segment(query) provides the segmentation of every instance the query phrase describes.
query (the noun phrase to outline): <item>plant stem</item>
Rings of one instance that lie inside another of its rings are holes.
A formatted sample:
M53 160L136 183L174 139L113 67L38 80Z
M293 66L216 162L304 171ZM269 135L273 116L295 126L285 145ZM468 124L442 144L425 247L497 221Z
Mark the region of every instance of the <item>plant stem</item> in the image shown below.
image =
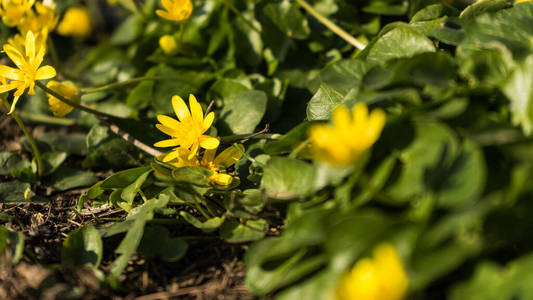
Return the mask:
M258 132L251 134L244 134L225 136L220 138L220 143L232 143L236 141L248 139L252 138L257 139L276 139L280 135L276 134L266 134L269 130L269 125L267 124L264 129Z
M25 111L22 111L18 112L19 116L23 119L29 120L33 122L46 123L55 125L66 126L71 126L76 124L76 121L72 119L62 118L45 115L38 114L26 112Z
M140 77L133 78L121 82L113 83L97 87L82 89L81 90L82 94L86 94L100 92L113 89L119 88L128 85L143 81L154 80L174 80L178 79L176 77L162 76L144 76Z
M21 129L28 140L31 146L37 165L38 177L40 178L43 174L43 168L41 156L34 139L33 138L22 121L18 116L18 112L14 111L11 115ZM10 106L7 102L7 100L3 100L2 102L8 111Z
M310 14L314 17L321 23L336 34L347 42L352 45L356 48L362 50L367 46L348 33L331 21L325 17L321 15L310 5L304 0L294 0Z
M60 94L52 90L45 86L42 82L38 81L35 81L35 84L45 92L50 95L51 95L55 97L61 101L69 105L84 111L103 118L115 118L117 117L103 112L98 111L88 107L81 104L79 104L68 99L67 99Z
M58 70L62 70L62 66L54 44L50 36L47 40L47 46L53 62L55 66L56 66Z

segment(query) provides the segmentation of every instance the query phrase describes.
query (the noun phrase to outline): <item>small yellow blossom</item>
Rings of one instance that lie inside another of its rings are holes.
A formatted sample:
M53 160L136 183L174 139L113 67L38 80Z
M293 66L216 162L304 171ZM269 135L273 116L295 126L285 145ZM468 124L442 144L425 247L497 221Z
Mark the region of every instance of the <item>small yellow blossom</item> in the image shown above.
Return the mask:
M35 84L35 80L40 80L49 79L56 76L56 71L53 67L48 65L40 67L44 57L46 50L44 43L36 41L35 37L32 31L28 31L25 40L24 51L21 51L8 43L4 45L3 50L18 68L9 67L4 65L0 65L0 76L5 77L11 81L0 85L0 93L6 92L15 89L14 99L9 113L12 113L19 98L24 92L27 87L29 95L35 94L34 88Z
M173 55L177 53L178 51L178 46L175 39L172 35L163 35L159 40L159 44L163 51L168 55Z
M224 173L226 169L235 164L242 157L244 150L244 146L240 144L235 145L237 146L231 146L227 148L215 157L217 149L210 149L205 151L200 165L212 171L214 173L210 177L211 182L216 185L223 186L227 186L231 184L233 180L233 177L229 175ZM238 147L239 149L235 148Z
M206 150L203 155L202 160L198 161L196 155L190 157L190 151L184 148L177 148L175 151L178 156L173 156L170 160L166 158L174 152L161 155L158 159L178 168L180 167L193 166L202 167L212 171L212 174L209 178L213 185L223 188L230 185L233 181L233 177L225 173L227 168L228 168L235 164L242 157L244 150L244 146L240 144L229 147L217 155L215 156L218 147L213 149Z
M354 162L369 148L377 141L385 124L386 116L382 110L376 109L369 114L366 104L358 102L355 106L351 115L347 107L343 105L336 108L333 113L332 120L332 124L318 124L311 127L309 133L312 150L318 159L335 166L340 166L347 165Z
M31 8L36 0L1 0L0 5L0 14L4 23L8 26L12 27L18 25L27 11L31 10Z
M382 244L374 249L373 258L364 258L358 261L350 272L342 277L337 289L336 296L336 300L399 300L403 299L407 291L408 285L408 278L405 272L400 258L395 248L390 244Z
M24 35L27 31L38 32L43 30L52 31L56 28L59 18L59 17L55 12L55 5L54 1L46 1L42 3L40 2L35 3L35 7L36 13L32 10L28 10L25 16L19 24L18 27L19 31Z
M78 88L74 83L70 81L58 82L52 79L47 85L47 87L61 95L67 99L75 102L80 104L81 99L78 95ZM73 107L61 101L52 95L47 95L49 96L48 101L51 110L55 116L62 117L66 115L72 111Z
M175 151L168 154L163 160L165 162L172 160L181 154L176 149L183 148L190 150L188 157L190 159L196 155L199 147L206 149L215 149L220 144L218 139L207 135L203 135L209 128L212 124L214 119L214 113L210 112L204 119L202 107L196 99L194 95L190 94L189 99L190 111L182 98L176 95L172 96L172 105L175 113L179 121L164 115L157 115L157 119L162 124L156 124L156 127L164 133L172 137L172 138L155 143L154 146L159 147L170 147L181 146L174 149Z
M193 4L191 0L161 0L162 4L166 11L162 10L156 10L156 14L165 19L178 22L183 21L187 19L191 16L193 9Z
M72 7L67 10L57 29L57 32L62 35L66 36L85 37L91 33L92 27L90 17L88 10L84 7Z

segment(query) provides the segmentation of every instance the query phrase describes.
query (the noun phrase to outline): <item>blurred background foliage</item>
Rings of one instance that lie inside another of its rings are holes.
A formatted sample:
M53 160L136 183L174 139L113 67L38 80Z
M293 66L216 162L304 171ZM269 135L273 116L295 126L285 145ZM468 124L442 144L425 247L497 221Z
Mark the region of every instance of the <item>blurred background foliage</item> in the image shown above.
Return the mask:
M246 255L247 285L252 295L273 295L280 299L321 299L336 288L339 277L383 240L394 244L402 259L409 278L409 299L531 299L532 244L529 240L532 215L533 142L531 138L533 110L533 4L499 0L469 1L373 0L309 0L314 9L369 45L358 51L313 18L294 1L196 0L192 17L179 25L155 16L159 1L123 1L113 6L101 1L86 1L94 31L86 40L51 35L60 59L54 65L60 76L88 89L142 76L167 78L163 80L147 80L117 89L85 93L81 100L95 108L116 115L119 127L150 145L163 138L154 127L156 114L172 115L170 96L194 93L205 108L213 99L216 122L211 135L251 134L269 124L270 132L282 134L276 140L248 139L245 158L234 167L241 184L230 191L212 191L202 186L209 175L195 169L179 171L151 162L151 158L108 130L91 115L76 110L64 119L53 118L48 110L43 92L21 101L21 117L30 122L44 122L54 129L38 137L46 169L42 183L59 191L93 185L82 200L94 199L92 205L108 202L129 212L125 220L105 228L86 227L70 234L62 250L62 264L100 266L102 238L125 233L108 281L115 281L135 252L173 262L186 255L187 244L171 226L153 225L154 218L177 218L203 234L215 234L229 243L253 242ZM311 160L299 146L306 142L309 124L329 120L333 109L342 103L350 107L359 102L387 111L387 124L379 141L355 166L339 169ZM4 202L45 201L30 188L37 181L34 164L12 151L0 152L0 175L9 175L10 181L0 183L0 198ZM9 245L20 260L21 235L0 227L0 252ZM159 47L159 37L171 34L178 42L177 54L169 55ZM111 168L119 172L100 182L93 172ZM80 1L57 1L59 14ZM280 221L280 236L268 237L269 227ZM2 26L3 42L14 32ZM82 163L63 164L69 158L75 158ZM85 255L93 247L98 257ZM281 216L281 221L270 216L274 211ZM166 250L153 247L154 240ZM205 208L209 216L197 213Z

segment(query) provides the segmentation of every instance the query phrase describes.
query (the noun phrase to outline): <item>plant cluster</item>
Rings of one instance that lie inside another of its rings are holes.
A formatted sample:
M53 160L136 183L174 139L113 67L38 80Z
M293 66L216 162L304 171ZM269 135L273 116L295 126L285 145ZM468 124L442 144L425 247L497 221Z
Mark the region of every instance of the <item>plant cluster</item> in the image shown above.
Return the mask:
M125 217L82 227L69 233L61 248L61 267L90 269L105 288L118 289L129 261L136 255L154 261L177 262L187 255L191 233L229 243L250 243L245 255L247 289L252 295L288 299L341 299L382 300L421 299L529 299L533 293L529 279L533 277L533 246L528 237L532 217L533 125L533 3L529 0L442 1L438 0L274 0L165 0L67 1L1 0L3 54L7 54L0 67L0 95L6 118L13 118L24 133L23 150L0 151L0 204L4 207L50 201L40 192L44 186L57 192L86 187L72 211L78 215L103 206L125 211ZM24 257L24 232L7 229L14 217L0 212L0 264L17 263ZM23 123L45 123L51 130L35 138ZM107 178L97 176L97 171L113 169ZM111 239L120 241L111 249L103 246Z

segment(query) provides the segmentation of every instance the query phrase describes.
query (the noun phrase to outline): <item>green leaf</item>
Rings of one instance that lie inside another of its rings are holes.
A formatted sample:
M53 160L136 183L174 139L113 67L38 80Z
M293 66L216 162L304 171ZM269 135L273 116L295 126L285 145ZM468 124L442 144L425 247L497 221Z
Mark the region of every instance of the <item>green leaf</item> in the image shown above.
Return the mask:
M437 205L444 207L454 207L467 205L476 200L480 196L484 189L487 174L484 157L480 148L473 141L466 139L463 144L462 151L451 164L448 169L441 174L442 178L437 185Z
M301 14L297 6L289 0L282 0L278 1L269 2L263 9L266 16L283 32L290 38L301 39L305 39L309 36L310 32L307 21L304 15Z
M98 180L94 173L90 171L86 171L65 166L61 166L50 176L49 180L50 184L57 190L61 191L68 190L74 188L88 186L93 185Z
M261 187L265 192L268 197L282 200L287 199L291 199L308 195L314 191L314 188L316 173L315 167L312 165L300 160L281 157L272 157L267 163L264 169L264 173L261 182Z
M103 244L98 230L93 225L88 225L72 231L67 237L63 243L63 246L61 250L61 264L68 266L90 266L95 268L99 266L103 253Z
M303 122L293 128L279 139L274 141L269 142L264 146L264 150L266 154L273 155L278 155L282 154L289 153L295 149L299 145L307 139L308 135L308 131L309 127L313 122Z
M4 226L0 226L0 264L2 261L2 257L4 257L4 253L6 250L10 251L11 262L14 264L18 263L22 257L24 248L24 236L22 232L15 232L8 229Z
M467 281L457 284L453 287L448 295L450 300L469 299L490 300L494 299L505 300L517 299L529 300L533 299L533 289L529 283L533 280L533 257L531 251L523 256L510 262L505 266L500 266L493 262L485 262L478 264L472 277Z
M41 157L43 164L44 171L43 174L46 175L53 173L64 161L68 155L64 152L46 152L48 153L44 153Z
M319 89L311 99L307 106L307 118L310 120L326 120L330 119L332 111L334 110L334 108L343 103L344 95L340 92L326 85L321 85Z
M116 173L104 180L101 185L102 188L124 188L129 185L135 182L139 177L145 173L150 170L150 166L144 166L121 171Z
M172 170L172 178L177 182L184 183L188 183L200 186L207 186L210 182L209 178L213 173L208 169L201 167L189 166L185 166L187 167L182 167Z
M226 221L221 227L219 233L224 240L229 243L241 243L259 240L263 238L268 230L268 225L266 221L262 219L256 220L249 220L244 224L234 221Z
M521 125L526 134L531 134L533 127L533 104L532 106L533 98L533 55L529 55L525 61L516 68L507 81L504 82L502 86L503 93L510 99L510 107L513 119L513 123Z
M82 156L87 155L86 133L67 133L51 132L44 132L39 138L39 140L43 141L50 145L50 146L53 151L64 152L71 154Z
M148 176L152 171L153 170L149 170L139 176L133 183L129 185L124 188L121 194L121 198L125 201L129 203L130 205L132 204L135 197L139 192L141 187L146 180Z
M21 157L14 153L10 152L0 152L0 175L7 175L11 173L19 170L24 169L30 166L30 162L23 160Z
M159 257L163 260L169 262L175 262L181 259L186 253L189 245L183 240L179 238L170 238L169 232L165 227L157 225L146 227L141 241L137 250L139 254L150 257Z
M88 154L81 165L85 168L104 166L107 168L113 167L122 168L133 165L136 163L131 157L132 153L136 153L137 149L126 141L110 132L107 127L96 125L91 128L87 138Z
M121 23L118 28L114 32L110 40L112 44L119 45L123 45L128 44L132 42L142 33L144 20L143 16L139 14L133 14Z
M414 124L414 139L409 146L400 153L400 169L395 180L389 183L385 191L391 198L388 200L401 202L408 201L417 195L421 195L426 191L431 188L430 184L438 181L437 179L440 172L454 160L458 151L458 142L453 132L446 126L440 123L431 121L416 121Z
M39 197L36 197L32 191L29 183L19 182L21 181L14 181L0 182L0 203L9 203L28 202L32 202L44 200Z
M367 61L377 64L382 64L389 60L397 58L408 57L427 52L435 52L436 50L432 41L428 39L425 35L408 25L399 23L394 28L379 37L368 51L368 53L366 57Z
M246 91L224 99L224 105L220 114L220 119L218 123L223 126L222 130L232 134L245 134L252 133L260 122L266 112L267 98L266 94L262 91L257 91Z
M180 214L188 223L201 230L206 233L209 233L214 231L219 228L223 224L225 220L225 216L219 217L214 217L202 222L192 215L184 211L181 211Z
M324 84L338 91L344 95L353 89L357 89L361 86L363 77L369 69L371 65L363 60L357 59L343 59L328 66L323 70L321 71L319 76L322 84Z
M165 207L168 202L168 197L163 197L156 199L150 199L142 205L135 208L130 211L125 221L114 226L123 226L127 231L126 235L114 252L121 255L114 261L110 273L111 279L116 279L123 271L132 255L136 252L138 246L143 236L145 223L153 218L155 208L156 209ZM128 222L128 226L119 225Z
M507 0L485 0L481 1L477 1L462 11L459 18L467 19L474 18L480 15L490 12L495 12L507 8L511 7L511 2Z

